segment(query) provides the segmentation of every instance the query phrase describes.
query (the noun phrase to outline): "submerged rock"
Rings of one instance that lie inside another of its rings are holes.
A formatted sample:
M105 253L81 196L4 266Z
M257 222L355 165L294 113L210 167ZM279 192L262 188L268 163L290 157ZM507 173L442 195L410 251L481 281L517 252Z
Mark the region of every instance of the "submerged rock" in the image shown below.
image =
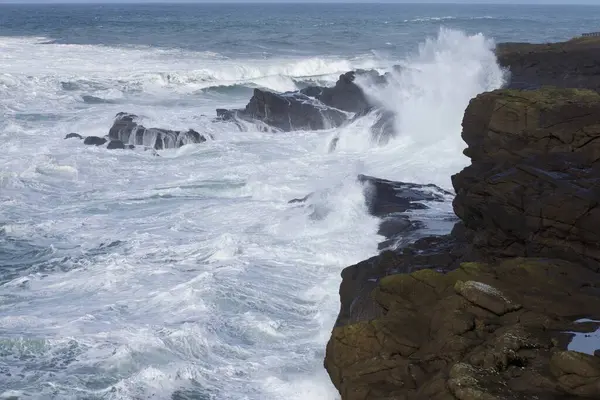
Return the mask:
M107 139L94 136L89 136L84 139L84 144L87 145L93 145L97 146L104 145L107 141Z
M64 139L68 139L72 138L83 139L83 138L84 137L77 133L70 133L66 135Z

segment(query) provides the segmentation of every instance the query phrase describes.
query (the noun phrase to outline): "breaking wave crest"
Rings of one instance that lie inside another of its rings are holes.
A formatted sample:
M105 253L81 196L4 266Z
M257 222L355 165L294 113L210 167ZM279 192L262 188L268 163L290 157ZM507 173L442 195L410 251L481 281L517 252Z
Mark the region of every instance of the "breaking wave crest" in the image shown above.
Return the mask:
M461 156L460 121L469 97L500 85L503 77L492 54L493 43L481 36L442 29L437 37L424 42L383 87L365 81L360 83L374 100L395 116L396 136L383 145L371 141L372 114L343 127L320 132L269 133L250 129L240 132L205 116L224 103L229 106L247 102L247 94L220 89L263 85L275 90L289 90L311 82L334 82L338 74L352 69L388 67L390 60L371 59L232 60L210 54L56 44L38 45L39 39L0 38L0 132L5 150L0 155L0 219L3 223L0 246L11 244L8 257L32 254L29 267L14 263L2 282L0 329L1 341L0 397L137 399L150 397L169 398L292 400L335 399L336 395L321 365L325 346L338 311L339 270L375 254L381 237L377 235L379 221L368 215L358 173L390 179L449 186L448 178L466 162ZM163 151L160 157L128 151L111 151L61 139L70 131L105 136L116 112L127 110L145 116L144 125L180 129L193 128L216 137L202 144ZM288 201L314 192L309 209L291 206ZM452 206L445 202L430 212L448 216ZM331 136L339 137L338 152L328 152ZM192 101L181 100L189 93Z
M392 69L388 74L387 85L376 85L366 79L359 82L368 95L385 110L393 114L393 129L396 135L387 146L396 150L399 160L393 165L397 171L399 164L419 165L422 169L416 181L421 182L432 181L443 182L444 188L449 186L449 171L459 171L467 162L466 157L462 156L463 142L461 138L461 124L464 112L471 98L480 93L500 88L505 80L505 73L498 64L494 51L495 43L481 34L471 35L459 31L441 28L436 38L430 38L418 46L418 51L400 62L401 67Z

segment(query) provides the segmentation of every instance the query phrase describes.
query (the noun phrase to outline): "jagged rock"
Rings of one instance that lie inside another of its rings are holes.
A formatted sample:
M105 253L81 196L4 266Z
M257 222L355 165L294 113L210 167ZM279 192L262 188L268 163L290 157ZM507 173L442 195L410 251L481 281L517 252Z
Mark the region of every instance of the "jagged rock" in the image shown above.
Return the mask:
M454 212L464 221L473 246L493 256L505 257L526 256L543 256L561 258L585 263L597 270L600 260L600 168L597 162L600 158L600 95L590 91L545 89L536 92L518 91L497 91L481 95L471 101L463 120L463 137L469 146L465 153L472 161L471 165L452 178L456 194L454 201Z
M336 83L334 87L310 87L299 91L308 96L315 98L325 105L345 111L354 113L362 111L371 107L371 105L360 87L354 83L355 77L357 72L351 71L341 75ZM366 70L358 73L369 74ZM374 73L378 75L374 70L370 73Z
M94 136L89 136L84 139L84 144L87 145L92 145L99 146L105 144L107 141L107 139Z
M420 209L427 208L425 202L440 202L448 199L452 194L433 184L416 184L412 183L391 181L360 174L358 177L359 182L366 184L367 192L367 205L371 214L375 216L383 217L395 213L401 213L413 209Z
M591 328L575 321L584 318L599 321L600 305L600 95L588 90L548 89L531 92L504 90L481 95L470 102L463 121L463 135L472 164L452 178L456 194L453 205L460 222L448 236L423 238L397 251L384 251L379 255L343 270L340 291L340 312L327 349L325 365L343 400L393 399L504 399L509 400L598 398L600 392L599 357L567 351L574 332L589 333Z
M114 122L109 132L109 139L119 141L128 144L150 147L159 150L167 148L177 148L189 143L201 143L207 140L205 136L193 130L183 131L177 131L155 128L146 128L136 122L137 116L123 112L117 114Z
M508 87L520 89L533 89L548 85L559 87L586 88L600 90L600 37L586 37L584 38L576 38L565 42L542 44L518 43L502 43L497 46L496 52L500 65L510 69L510 81Z
M366 320L337 325L328 344L325 366L344 400L358 400L388 398L419 399L560 399L567 393L578 394L560 382L561 377L577 372L584 380L585 393L594 395L596 388L587 384L596 376L600 362L593 356L581 357L570 366L559 361L569 339L565 332L573 329L572 321L583 315L594 317L600 314L600 293L592 290L581 291L582 284L600 285L600 275L579 265L559 260L517 258L495 264L465 263L450 273L440 273L428 268L405 274L396 274L380 279L372 293L373 305L379 308L379 314ZM490 312L488 303L475 302L456 292L455 288L460 281L477 282L494 288L513 303L521 306L504 306L501 313ZM555 368L550 366L559 363L560 369Z
M239 121L258 121L270 127L286 132L297 130L318 130L336 127L348 121L348 113L357 113L362 115L373 107L360 87L354 83L356 73L380 75L374 71L369 72L365 71L356 72L352 71L341 75L334 87L309 87L296 92L291 92L280 94L255 88L253 95L245 109L235 110L217 109L217 118L222 121L236 122L239 126ZM389 127L387 123L387 114L382 114L380 123L375 130L382 135Z
M347 120L347 115L343 112L327 106L306 95L299 93L278 94L255 88L253 96L244 110L232 111L228 114L220 113L229 117L233 116L249 121L258 120L270 126L286 132L297 130L317 130L337 127Z
M64 139L68 139L72 138L83 139L83 138L84 137L77 133L70 133L66 135Z

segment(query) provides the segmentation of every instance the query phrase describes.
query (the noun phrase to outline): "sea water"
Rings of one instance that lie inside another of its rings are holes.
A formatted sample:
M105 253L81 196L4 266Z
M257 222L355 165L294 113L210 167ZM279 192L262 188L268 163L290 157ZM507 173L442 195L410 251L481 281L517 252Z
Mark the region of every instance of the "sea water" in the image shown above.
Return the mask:
M0 399L149 399L286 400L336 399L336 393L323 367L324 349L339 308L338 291L341 269L378 253L378 221L367 213L362 188L354 179L360 173L396 180L437 184L451 191L450 176L468 164L460 136L462 115L470 97L501 86L506 76L492 54L496 41L559 41L599 27L600 13L590 7L314 4L114 5L0 5ZM315 132L267 133L249 125L242 132L233 124L214 122L216 108L244 107L256 87L282 92L314 85L333 85L341 73L355 69L395 70L388 86L376 87L358 80L372 101L396 114L397 137L384 144L374 141L369 130L373 121L369 115L341 128ZM143 151L110 151L63 138L68 132L104 136L120 110L138 114L145 126L173 129L193 129L214 137L205 143L160 151L158 157ZM453 212L448 201L419 215L432 230ZM321 218L287 201L310 193ZM339 136L337 150L329 153L329 142Z

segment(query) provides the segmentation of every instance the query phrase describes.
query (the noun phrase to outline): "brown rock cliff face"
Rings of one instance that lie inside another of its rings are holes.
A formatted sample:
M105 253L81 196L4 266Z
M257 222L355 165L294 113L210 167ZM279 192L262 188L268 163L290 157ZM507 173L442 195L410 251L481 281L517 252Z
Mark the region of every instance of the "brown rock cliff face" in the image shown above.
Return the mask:
M507 89L483 94L472 100L463 119L463 138L469 147L464 151L473 164L452 178L456 193L454 208L461 221L449 236L423 239L399 252L387 252L344 270L340 292L341 312L327 347L325 366L344 400L388 399L547 399L600 398L600 357L566 350L573 332L592 332L600 327L598 322L576 323L581 317L600 322L600 169L600 95L588 90L548 89L526 92Z
M560 332L581 328L572 323L581 315L600 317L600 297L588 285L587 290L580 287L584 283L600 288L600 276L581 266L558 260L516 258L498 264L464 263L455 271L445 274L426 269L409 274L392 275L382 278L372 294L374 300L383 310L382 317L335 328L327 348L326 366L334 383L344 399L557 399L572 395L600 396L600 357L562 351L569 336ZM574 357L589 365L570 368L558 361L562 357Z
M598 162L600 158L600 95L595 92L583 90L545 88L537 91L523 91L501 90L481 95L472 100L465 113L462 136L468 146L464 153L471 158L472 164L453 177L456 196L454 203L455 214L464 222L470 241L474 247L490 255L505 257L528 256L556 257L583 263L597 270L600 260L600 172Z

